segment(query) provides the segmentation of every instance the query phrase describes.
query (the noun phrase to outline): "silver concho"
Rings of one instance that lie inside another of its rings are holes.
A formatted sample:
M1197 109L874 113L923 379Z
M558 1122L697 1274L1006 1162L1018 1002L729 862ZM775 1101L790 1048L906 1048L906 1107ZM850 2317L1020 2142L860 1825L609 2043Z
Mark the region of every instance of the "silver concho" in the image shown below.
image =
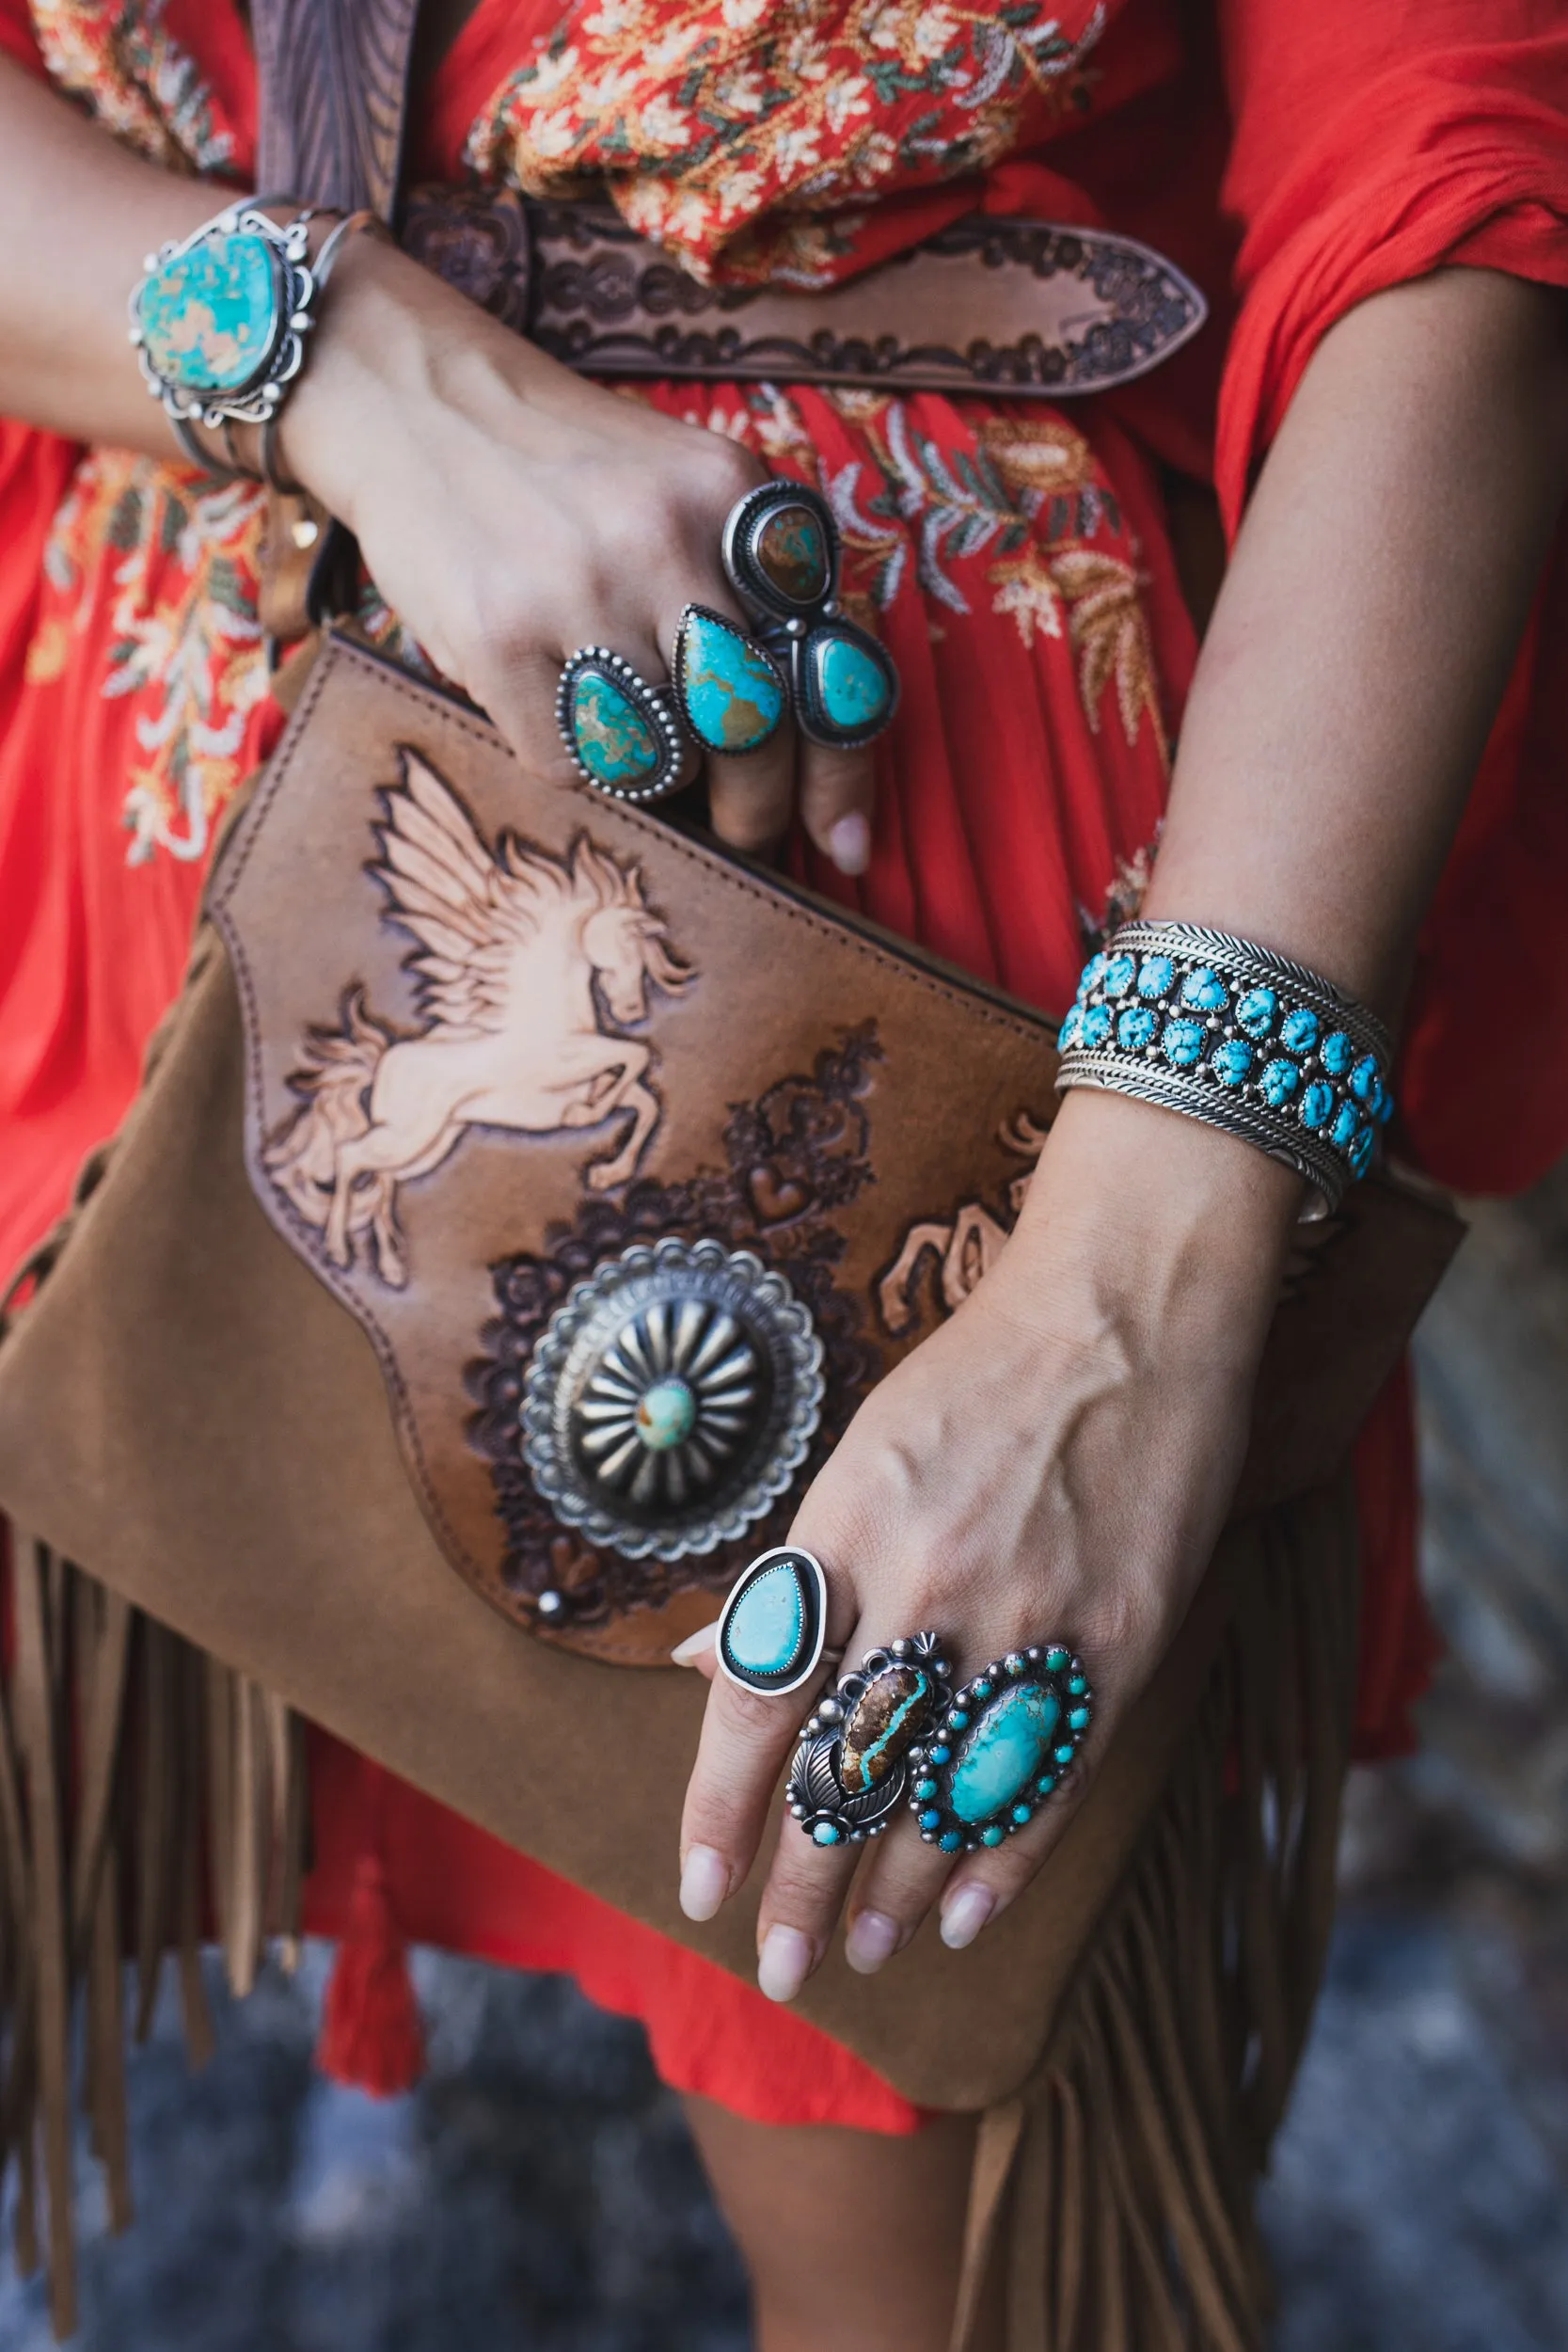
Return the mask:
M821 1341L784 1277L746 1251L729 1251L716 1240L666 1240L630 1248L572 1289L534 1350L522 1397L523 1451L537 1490L558 1518L623 1556L674 1561L742 1535L788 1487L818 1426L824 1389Z

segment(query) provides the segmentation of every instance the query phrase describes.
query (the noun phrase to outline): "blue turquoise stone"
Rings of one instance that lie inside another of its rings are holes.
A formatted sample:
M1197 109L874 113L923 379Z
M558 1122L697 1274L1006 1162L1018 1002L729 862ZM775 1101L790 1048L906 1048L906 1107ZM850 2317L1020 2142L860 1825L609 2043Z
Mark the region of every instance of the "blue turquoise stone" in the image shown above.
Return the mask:
M982 1833L981 1843L990 1848L999 1847L1005 1840L1006 1832L1002 1827L993 1824Z
M847 635L825 630L815 635L812 645L816 694L822 712L832 727L847 735L877 725L887 714L891 700L891 684L879 661L868 648Z
M644 1446L654 1453L665 1452L684 1442L696 1423L697 1406L693 1392L684 1380L673 1375L655 1382L640 1398L635 1414L635 1425Z
M931 1677L920 1665L896 1661L875 1676L852 1708L844 1728L838 1761L839 1778L850 1795L866 1794L889 1775L925 1727L932 1709L937 1689Z
M1134 1007L1123 1011L1117 1020L1117 1032L1118 1044L1126 1051L1142 1051L1152 1041L1157 1025L1155 1013L1144 1007Z
M1053 1793L1056 1786L1056 1780L1054 1774L1047 1773L1040 1776L1035 1784L1036 1794L1043 1798Z
M1011 1818L1014 1824L1021 1827L1026 1825L1033 1817L1033 1807L1027 1804L1020 1803L1011 1808Z
M983 1678L976 1681L973 1687L973 1693L975 1699L983 1702L992 1697L994 1686L990 1679Z
M276 343L281 321L281 288L271 250L262 237L248 231L208 235L187 253L175 257L149 275L138 298L138 322L149 361L158 376L192 391L237 392L262 373Z
M934 1831L940 1826L942 1816L940 1809L930 1808L920 1813L918 1817L918 1826L924 1830Z
M1057 1041L1058 1050L1065 1053L1069 1050L1079 1042L1082 1026L1082 1013L1076 1002L1065 1017L1058 1033Z
M1308 1053L1317 1043L1320 1032L1320 1024L1315 1013L1305 1008L1298 1008L1287 1015L1281 1032L1281 1041L1289 1052L1300 1054Z
M1314 1131L1321 1130L1332 1116L1335 1105L1335 1091L1325 1081L1316 1080L1309 1085L1302 1098L1300 1108L1300 1117L1304 1124Z
M1081 1733L1086 1728L1091 1719L1091 1710L1086 1707L1078 1707L1070 1711L1068 1718L1069 1728Z
M814 1826L812 1834L815 1842L821 1847L831 1847L842 1841L843 1832L832 1822L822 1821Z
M1363 1126L1352 1145L1349 1155L1353 1175L1358 1179L1364 1175L1371 1160L1375 1139L1373 1128Z
M959 1708L953 1708L949 1713L947 1720L948 1730L960 1731L968 1726L970 1719L967 1711Z
M1179 1068L1192 1067L1201 1059L1206 1033L1201 1024L1193 1020L1176 1019L1167 1023L1162 1040L1162 1049L1168 1062Z
M1133 985L1136 970L1134 959L1129 954L1121 953L1110 958L1106 965L1103 981L1103 993L1116 999L1124 996Z
M946 1852L953 1852L961 1850L964 1841L961 1834L956 1830L950 1830L942 1834L938 1842L940 1850Z
M1386 1124L1393 1115L1394 1106L1394 1098L1392 1092L1385 1087L1380 1086L1374 1115L1380 1123Z
M784 687L771 661L739 631L714 615L694 611L687 616L681 634L678 685L683 707L694 734L707 748L721 753L742 753L763 744L777 727L784 708Z
M1107 960L1103 952L1097 952L1086 964L1081 977L1080 995L1091 993L1101 986L1106 970Z
M1377 1058L1368 1055L1357 1061L1350 1073L1349 1081L1351 1089L1358 1101L1365 1104L1374 1102L1380 1088L1380 1072Z
M1072 1761L1074 1751L1073 1743L1068 1742L1057 1746L1053 1752L1054 1760L1059 1765L1065 1767Z
M1354 1057L1354 1045L1348 1034L1341 1030L1332 1032L1324 1039L1320 1049L1320 1059L1323 1068L1332 1077L1343 1077L1350 1069Z
M1078 1675L1071 1677L1068 1686L1070 1694L1076 1696L1086 1694L1089 1686L1085 1677Z
M569 726L579 759L601 784L632 786L655 773L660 763L660 744L652 725L620 687L600 671L584 670L575 677L570 694Z
M1355 1104L1344 1101L1337 1113L1329 1132L1329 1139L1338 1149L1348 1151L1360 1128L1361 1122Z
M1081 1041L1085 1047L1093 1049L1103 1043L1111 1033L1112 1016L1106 1006L1098 1005L1090 1008L1082 1014L1080 1025Z
M728 1662L738 1671L771 1679L787 1678L803 1661L811 1643L811 1613L800 1573L785 1559L765 1568L737 1602L726 1620L723 1637Z
M1259 1087L1266 1103L1275 1109L1281 1109L1287 1106L1294 1097L1300 1085L1301 1073L1298 1064L1282 1058L1275 1058L1266 1065L1259 1077Z
M1219 1044L1212 1057L1212 1065L1221 1083L1230 1089L1243 1085L1252 1068L1253 1057L1252 1048L1242 1040L1227 1040Z
M951 1758L951 1749L943 1743L937 1743L927 1751L930 1763L934 1766L939 1767L945 1765Z
M928 1801L939 1793L938 1785L934 1780L927 1777L915 1783L913 1792L914 1796L921 1801Z
M1259 1041L1266 1040L1272 1031L1277 1009L1277 1001L1274 991L1266 987L1258 987L1243 992L1237 1001L1235 1015L1237 1024L1247 1036Z
M1206 967L1199 967L1191 972L1183 981L1180 993L1180 1002L1189 1008L1206 1012L1218 1011L1227 1006L1228 998L1225 985L1214 972Z
M1061 1715L1059 1701L1038 1683L1027 1682L1011 1686L968 1735L948 1784L949 1809L959 1820L978 1824L1003 1812L1040 1770Z
M1053 1673L1061 1673L1069 1663L1069 1652L1058 1645L1053 1645L1046 1650L1045 1664L1048 1671Z
M1137 984L1139 995L1153 1001L1161 1001L1167 995L1174 981L1175 966L1169 957L1156 956L1145 959L1139 970Z

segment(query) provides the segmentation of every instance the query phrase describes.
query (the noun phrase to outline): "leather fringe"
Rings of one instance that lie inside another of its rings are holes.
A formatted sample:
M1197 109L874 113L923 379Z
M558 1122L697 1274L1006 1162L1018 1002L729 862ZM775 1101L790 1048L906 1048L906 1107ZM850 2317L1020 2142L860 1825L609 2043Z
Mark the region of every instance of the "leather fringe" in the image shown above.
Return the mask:
M1242 1599L1180 1761L1112 1904L1089 1941L1034 2077L982 2117L972 2183L964 2274L951 2352L978 2352L989 2289L1006 2299L1005 2352L1262 2352L1270 2300L1269 2271L1253 2217L1254 2194L1307 2038L1332 1925L1340 1791L1350 1759L1356 1666L1358 1587L1354 1498L1346 1485L1275 1511L1248 1529Z
M188 2052L198 2067L211 2055L214 2035L200 1972L200 1942L215 1931L235 1993L249 1991L268 1941L281 1936L286 1965L297 1947L307 1824L302 1723L276 1698L161 1627L34 1539L13 1528L8 1583L12 1639L9 1671L0 1687L0 2016L5 2021L0 2095L0 2167L16 2164L16 2255L24 2276L46 2262L54 2332L63 2340L77 2325L73 2223L74 2108L87 2118L89 2149L105 2170L111 2227L121 2231L131 2219L124 2067L126 2027L146 2038L166 1953L177 1956ZM129 2021L125 2002L127 1956L135 1968Z

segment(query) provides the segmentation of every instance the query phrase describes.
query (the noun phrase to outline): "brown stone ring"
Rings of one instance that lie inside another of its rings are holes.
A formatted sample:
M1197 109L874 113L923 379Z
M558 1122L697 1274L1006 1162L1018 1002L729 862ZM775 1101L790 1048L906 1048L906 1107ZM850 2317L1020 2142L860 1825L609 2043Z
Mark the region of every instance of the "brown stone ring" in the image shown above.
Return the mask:
M857 1669L840 1677L832 1694L821 1699L804 1726L788 1782L787 1800L791 1813L814 1842L824 1849L880 1836L906 1796L909 1749L948 1710L952 1673L938 1633L926 1629L868 1652Z

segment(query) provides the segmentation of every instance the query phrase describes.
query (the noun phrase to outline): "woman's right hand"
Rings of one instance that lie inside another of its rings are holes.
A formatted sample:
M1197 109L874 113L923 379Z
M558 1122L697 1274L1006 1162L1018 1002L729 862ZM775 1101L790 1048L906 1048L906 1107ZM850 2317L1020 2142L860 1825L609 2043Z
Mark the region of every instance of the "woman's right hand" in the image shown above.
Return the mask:
M442 671L476 699L535 773L575 774L556 727L555 698L562 663L577 647L599 644L621 655L652 684L665 681L677 621L690 600L748 626L721 568L720 541L729 509L767 475L757 459L726 436L686 424L573 374L380 240L357 236L341 254L304 371L280 417L282 463L355 532L378 590ZM797 807L812 841L847 873L863 871L869 853L872 770L868 753L830 750L806 741L787 720L763 748L739 757L707 756L711 823L723 840L762 854L777 847Z

